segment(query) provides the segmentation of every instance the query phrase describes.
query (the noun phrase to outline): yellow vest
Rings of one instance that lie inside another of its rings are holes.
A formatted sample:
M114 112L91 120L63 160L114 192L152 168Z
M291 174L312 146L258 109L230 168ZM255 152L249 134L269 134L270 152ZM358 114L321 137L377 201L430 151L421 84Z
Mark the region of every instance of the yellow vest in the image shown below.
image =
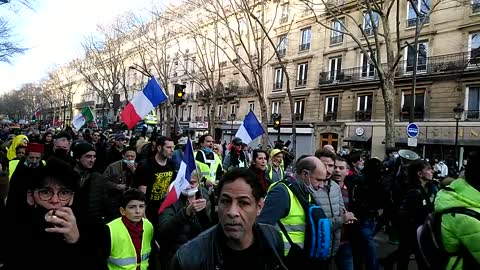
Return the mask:
M108 261L108 266L110 270L135 270L138 265L136 251L131 239L130 235L126 227L123 223L122 218L118 218L107 224L110 230L111 246L110 255ZM142 246L141 253L141 258L140 269L145 270L148 268L148 262L151 250L151 241L153 237L153 225L144 217L143 222Z
M209 181L213 183L216 183L216 173L219 166L221 166L221 160L218 155L214 152L214 160L209 162L206 158L205 153L202 151L196 151L194 154L197 168L200 172L201 178L205 177L207 181ZM203 155L204 161L207 163L200 162L196 160L197 155ZM201 180L200 178L199 181Z
M268 191L278 184L281 184L285 186L289 194L290 202L290 207L288 215L280 220L280 221L284 226L293 243L297 244L303 249L304 246L306 221L306 216L303 207L299 201L290 189L285 183L279 181L274 183L269 187ZM285 251L285 255L287 255L289 251L291 246L289 242L282 231L280 230L284 244Z
M8 167L9 173L9 180L10 180L15 170L18 165L20 160L13 160L9 161L9 169ZM46 165L46 163L43 159L42 161L43 165Z
M269 179L272 181L273 171L273 166L274 165L270 164L267 169ZM279 168L280 172L280 181L283 180L284 174L284 169L282 164Z

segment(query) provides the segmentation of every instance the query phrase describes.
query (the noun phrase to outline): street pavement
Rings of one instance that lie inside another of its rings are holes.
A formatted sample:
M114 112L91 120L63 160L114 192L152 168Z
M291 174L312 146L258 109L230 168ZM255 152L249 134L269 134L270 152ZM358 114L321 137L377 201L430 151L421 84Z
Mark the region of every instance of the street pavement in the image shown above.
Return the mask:
M389 242L387 234L383 232L379 232L374 238L376 243L377 249L377 258L380 259L384 258L389 254L398 248L398 246L397 245L393 245ZM411 258L408 270L418 270L417 265L414 258L412 256ZM383 267L380 267L379 270L383 270Z

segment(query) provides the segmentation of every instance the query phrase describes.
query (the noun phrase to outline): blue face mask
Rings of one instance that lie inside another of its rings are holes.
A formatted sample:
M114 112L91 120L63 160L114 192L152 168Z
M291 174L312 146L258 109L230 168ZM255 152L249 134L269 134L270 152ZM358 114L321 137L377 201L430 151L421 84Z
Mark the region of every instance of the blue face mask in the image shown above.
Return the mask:
M212 148L208 147L205 147L204 150L205 153L208 154L212 152L213 151Z

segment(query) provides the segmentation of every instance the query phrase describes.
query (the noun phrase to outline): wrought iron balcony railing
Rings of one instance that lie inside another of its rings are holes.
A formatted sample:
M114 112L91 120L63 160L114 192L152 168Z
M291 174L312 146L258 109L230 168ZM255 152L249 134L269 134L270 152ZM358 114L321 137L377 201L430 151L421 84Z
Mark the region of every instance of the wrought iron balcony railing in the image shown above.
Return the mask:
M286 54L286 49L277 49L277 52L280 57L284 57Z
M274 83L273 86L273 90L281 90L283 87L283 83Z
M326 112L324 116L324 121L328 122L329 121L336 121L337 119L337 112Z
M371 121L371 117L372 113L371 111L356 111L355 114L355 118L357 122L366 121Z
M301 80L297 80L296 83L296 87L303 87L307 85L307 80L305 79Z
M480 110L466 110L465 113L466 119L471 120L480 120Z
M305 51L310 49L310 43L307 43L299 45L299 51Z
M400 112L400 120L403 121L409 121L410 111L408 106L403 106L402 110ZM424 109L422 108L415 108L414 111L414 119L417 120L423 120L424 118Z
M459 53L421 58L420 57L417 66L417 76L423 76L435 74L456 73L474 70L480 70L480 55L477 55L473 52L463 52ZM323 85L343 83L351 83L378 79L378 73L372 65L365 65L367 66L343 69L335 73L335 76L332 76L331 72L321 72L319 78L319 85ZM397 78L407 77L412 75L413 66L411 61L407 60L403 60L398 63L397 69L395 74ZM387 64L382 64L382 68L387 68Z
M407 19L407 27L415 27L416 22L416 18L410 18L412 19ZM424 24L428 24L429 22L429 17L427 16L420 16L419 19L419 24L422 23L422 19L424 22Z
M476 13L480 12L480 2L478 0L474 0L474 2L473 0L471 4L472 12L472 13Z
M338 44L343 42L343 38L344 36L342 33L341 35L331 36L330 39L330 43L331 45Z

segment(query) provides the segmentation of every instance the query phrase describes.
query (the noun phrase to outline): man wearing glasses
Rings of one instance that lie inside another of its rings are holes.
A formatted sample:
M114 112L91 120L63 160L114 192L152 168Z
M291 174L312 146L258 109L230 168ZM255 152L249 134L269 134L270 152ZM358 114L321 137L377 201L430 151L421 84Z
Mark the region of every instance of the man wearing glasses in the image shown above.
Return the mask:
M75 192L78 188L78 176L69 165L59 160L51 159L46 166L38 169L28 182L27 200L29 207L25 212L16 213L8 218L12 221L7 224L8 231L6 235L7 253L4 269L84 269L85 266L79 244L80 235L77 225L77 221L72 209L72 205ZM15 248L21 245L21 251Z

